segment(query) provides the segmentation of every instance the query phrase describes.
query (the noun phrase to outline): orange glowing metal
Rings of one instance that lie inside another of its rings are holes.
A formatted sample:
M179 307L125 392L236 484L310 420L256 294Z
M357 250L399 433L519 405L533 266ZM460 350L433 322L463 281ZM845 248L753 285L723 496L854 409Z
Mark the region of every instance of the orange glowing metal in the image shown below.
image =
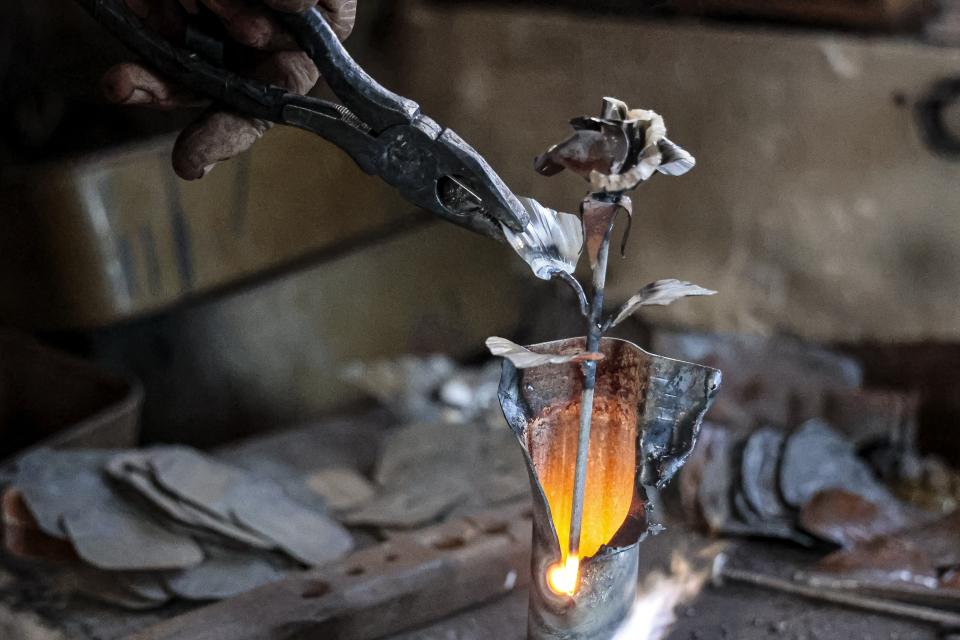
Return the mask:
M569 553L569 536L579 420L579 399L559 407L549 407L532 423L528 432L530 453L541 485L544 489L560 544L561 562L550 569L547 576L548 583L555 592L572 595L577 587L580 558L589 558L612 539L627 518L635 495L637 428L637 406L616 393L598 394L595 400L590 442L580 548L581 557L572 557Z

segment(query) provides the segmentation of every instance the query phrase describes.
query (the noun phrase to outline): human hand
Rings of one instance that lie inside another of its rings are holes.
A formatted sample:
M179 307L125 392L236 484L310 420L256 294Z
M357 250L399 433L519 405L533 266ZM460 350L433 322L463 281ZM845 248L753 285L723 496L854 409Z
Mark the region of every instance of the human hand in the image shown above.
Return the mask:
M288 12L301 12L313 6L319 7L341 40L348 36L354 25L357 0L125 0L126 4L150 28L173 41L182 40L187 18L198 13L201 3L219 17L228 33L239 43L256 51L255 62L248 72L251 77L305 95L318 81L319 73L315 65L297 45L294 39L266 9ZM198 179L207 174L217 162L230 158L250 148L271 125L266 121L227 111L209 109L180 133L174 147L172 161L175 172L184 179ZM117 104L136 105L168 110L198 104L200 99L166 80L150 69L135 63L122 63L110 69L103 77L102 84L107 99Z

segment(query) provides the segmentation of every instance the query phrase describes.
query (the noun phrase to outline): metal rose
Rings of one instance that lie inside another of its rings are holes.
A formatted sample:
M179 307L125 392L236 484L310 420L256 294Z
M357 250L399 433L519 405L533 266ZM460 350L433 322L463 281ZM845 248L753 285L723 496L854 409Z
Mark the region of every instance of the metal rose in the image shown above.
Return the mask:
M576 132L569 138L554 146L537 158L535 165L538 171L545 175L553 175L567 168L589 181L594 192L620 193L633 189L657 172L673 176L683 175L695 166L695 158L683 148L666 138L666 128L663 118L653 110L631 109L621 100L604 97L602 117L579 117L570 121Z

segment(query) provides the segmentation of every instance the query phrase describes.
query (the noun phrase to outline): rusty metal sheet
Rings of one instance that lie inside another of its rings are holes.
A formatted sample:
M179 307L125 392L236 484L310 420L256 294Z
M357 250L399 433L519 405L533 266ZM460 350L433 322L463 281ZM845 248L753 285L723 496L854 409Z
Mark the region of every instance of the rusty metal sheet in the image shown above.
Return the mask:
M804 529L820 538L845 547L849 547L906 528L914 520L905 508L896 500L880 503L874 503L861 496L839 488L817 492L800 510L799 522Z
M908 540L894 537L881 537L858 545L851 549L837 551L823 558L816 566L817 571L850 579L873 583L895 583L902 582L936 589L938 582L938 575L931 557L921 546Z

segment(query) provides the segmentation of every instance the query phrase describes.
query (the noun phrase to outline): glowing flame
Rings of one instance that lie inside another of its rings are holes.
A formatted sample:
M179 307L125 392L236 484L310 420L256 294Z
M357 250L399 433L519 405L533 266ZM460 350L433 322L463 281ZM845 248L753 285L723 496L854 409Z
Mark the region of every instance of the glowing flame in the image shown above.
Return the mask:
M569 556L563 564L559 563L549 568L547 574L547 582L551 589L556 593L571 596L575 593L578 585L579 573L579 558L576 556Z

